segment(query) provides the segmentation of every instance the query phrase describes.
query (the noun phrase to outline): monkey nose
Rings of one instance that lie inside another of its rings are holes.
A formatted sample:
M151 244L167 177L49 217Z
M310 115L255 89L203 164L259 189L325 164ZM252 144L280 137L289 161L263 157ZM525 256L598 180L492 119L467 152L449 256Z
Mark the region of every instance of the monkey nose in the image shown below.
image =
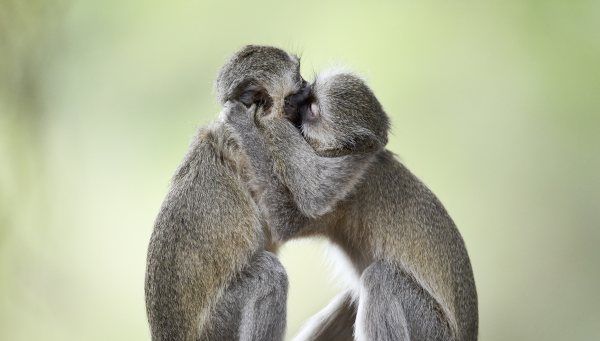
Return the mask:
M307 84L301 88L298 92L288 95L284 100L284 110L287 115L293 117L297 115L300 108L310 99L311 95L311 87Z

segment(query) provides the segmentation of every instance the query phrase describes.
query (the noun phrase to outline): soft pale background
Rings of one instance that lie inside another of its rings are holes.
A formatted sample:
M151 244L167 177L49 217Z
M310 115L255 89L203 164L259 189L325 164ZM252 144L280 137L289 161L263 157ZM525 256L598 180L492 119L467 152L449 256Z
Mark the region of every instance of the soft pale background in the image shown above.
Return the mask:
M340 61L365 74L393 120L393 134L389 147L440 196L461 230L470 253L480 297L480 340L600 340L600 215L600 2L594 1L473 1L374 2L369 5L350 1L241 2L229 5L221 2L116 0L98 1L0 0L0 340L147 340L149 336L144 307L143 288L146 249L153 222L173 172L184 153L196 127L214 120L218 110L211 85L216 72L227 56L246 43L273 44L302 54L306 78L326 66ZM327 303L337 290L323 255L324 242L297 242L284 247L281 256L290 276L288 337L294 334L305 319Z

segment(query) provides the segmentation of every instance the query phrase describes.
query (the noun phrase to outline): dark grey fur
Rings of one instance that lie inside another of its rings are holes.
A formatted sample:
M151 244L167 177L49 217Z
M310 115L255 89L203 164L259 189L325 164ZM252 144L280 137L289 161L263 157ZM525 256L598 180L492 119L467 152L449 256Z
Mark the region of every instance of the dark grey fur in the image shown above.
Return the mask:
M476 340L478 325L477 298L470 261L462 239L452 220L436 196L393 156L384 146L387 141L388 119L372 92L359 78L347 73L336 73L317 79L312 88L321 113L317 120L302 120L302 135L280 112L272 110L267 116L259 109L231 110L227 122L237 133L253 167L256 180L262 187L259 205L275 237L283 241L300 236L324 235L343 250L351 262L358 282L352 293L358 297L357 305L342 303L342 310L357 308L355 324L344 318L338 320L335 313L326 317L307 339L315 340L329 333L339 333L341 323L348 330L355 329L354 335L359 340ZM261 141L266 141L269 153L265 155ZM340 321L332 324L326 320Z

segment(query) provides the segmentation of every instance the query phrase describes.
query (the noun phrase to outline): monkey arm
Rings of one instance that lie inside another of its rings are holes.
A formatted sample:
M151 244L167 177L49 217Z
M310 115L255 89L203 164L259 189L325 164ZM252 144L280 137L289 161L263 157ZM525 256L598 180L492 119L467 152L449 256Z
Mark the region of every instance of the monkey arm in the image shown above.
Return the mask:
M258 206L272 231L274 239L280 241L288 240L309 224L310 219L299 210L290 192L276 175L273 169L273 161L264 136L258 129L255 121L263 114L262 109L253 107L247 108L238 103L228 103L225 108L224 112L226 124L233 130L239 139L239 143L249 159L249 165L253 174L253 181L261 190L258 201Z
M317 155L295 127L288 120L269 116L258 120L258 128L267 138L269 148L272 154L274 172L289 190L299 210L306 216L310 218L317 218L331 211L339 200L343 199L360 179L370 162L372 155L366 154L358 154L335 157L324 157Z
M260 196L259 203L269 225L273 229L276 239L286 240L308 225L318 226L317 219L332 210L338 201L344 198L359 180L369 164L369 155L364 154L335 157L324 157L317 155L295 127L286 119L263 115L262 109L252 107L248 109L239 103L229 103L225 109L225 121L237 134L250 162L255 178L263 192Z
M225 105L224 111L225 123L234 131L237 136L241 146L249 160L249 165L255 181L262 187L271 181L272 171L272 161L263 136L259 132L254 121L255 112L263 110L259 107L253 106L247 108L239 102L230 102Z

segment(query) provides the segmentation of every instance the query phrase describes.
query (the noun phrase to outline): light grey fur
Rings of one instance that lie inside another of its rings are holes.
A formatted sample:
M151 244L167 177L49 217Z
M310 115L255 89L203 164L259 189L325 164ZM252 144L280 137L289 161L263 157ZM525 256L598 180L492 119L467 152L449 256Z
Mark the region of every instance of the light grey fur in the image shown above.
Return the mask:
M357 319L354 324L356 340L476 340L478 325L477 296L470 262L461 236L443 206L431 191L383 147L387 141L388 119L376 98L362 80L348 73L335 73L316 80L313 89L320 113L318 120L302 120L301 133L277 111L264 116L259 109L252 108L245 115L239 111L230 111L226 122L236 131L249 158L250 165L262 165L252 173L270 172L256 176L265 189L259 199L259 205L275 237L283 241L300 236L324 235L343 250L359 274ZM325 326L306 338L313 340L328 330ZM257 144L262 139L267 143L269 155L263 155L265 148ZM344 320L346 328L351 330L352 324ZM339 330L340 326L330 326L331 330ZM244 138L254 133L260 137ZM323 319L336 320L334 315ZM251 129L252 120L257 128ZM270 162L271 168L263 165Z
M156 220L149 246L145 287L147 312L153 340L282 340L286 322L287 277L282 266L272 253L276 248L252 197L246 157L229 127L221 123L216 123L209 127L200 129L172 180L171 186ZM273 93L295 86L300 78L297 59L278 49L267 47L247 46L233 56L221 70L218 79L219 99L236 99L245 94L238 89L250 86L269 90ZM229 116L228 111L240 108L226 105L221 117ZM276 109L280 103L275 102L270 105Z

